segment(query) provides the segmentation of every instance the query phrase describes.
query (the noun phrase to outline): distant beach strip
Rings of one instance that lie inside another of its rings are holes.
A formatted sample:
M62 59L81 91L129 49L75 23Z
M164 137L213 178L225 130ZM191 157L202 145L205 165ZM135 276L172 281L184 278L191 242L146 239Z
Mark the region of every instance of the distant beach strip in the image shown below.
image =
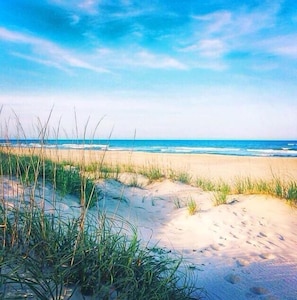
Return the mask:
M25 147L38 147L65 149L103 150L114 151L129 151L153 153L165 153L188 154L213 154L239 156L278 157L297 157L297 141L275 140L277 141L261 140L165 140L145 140L139 139L135 140L127 139L128 140L120 139L105 140L91 139L50 139L41 141L37 139L16 139L8 140L1 139L0 146Z

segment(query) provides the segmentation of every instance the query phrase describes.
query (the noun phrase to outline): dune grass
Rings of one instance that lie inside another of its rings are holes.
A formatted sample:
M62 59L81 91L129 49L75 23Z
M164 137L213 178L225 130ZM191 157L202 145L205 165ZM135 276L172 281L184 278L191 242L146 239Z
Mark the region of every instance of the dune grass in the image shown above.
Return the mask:
M285 181L275 176L272 180L253 179L250 177L237 177L233 180L232 184L227 183L221 180L217 182L209 179L199 177L193 184L196 186L201 188L206 191L214 192L214 201L215 205L226 204L226 200L228 195L244 194L249 195L253 194L270 195L281 199L285 199L290 205L295 206L297 205L297 184L294 180L289 181Z
M47 183L52 184L55 189L63 196L70 194L78 197L78 199L87 199L87 201L83 201L86 206L93 207L98 199L99 193L93 181L84 176L81 172L79 168L65 163L57 163L48 159L44 159L37 155L27 156L29 155L18 155L10 153L5 153L0 151L1 171L1 175L5 175L14 177L20 180L21 183L25 185L29 185L33 186L33 190L43 179Z
M119 217L107 217L104 213L92 208L96 206L99 194L94 181L86 176L93 170L86 165L77 165L64 162L55 162L45 157L42 153L29 155L17 155L8 151L0 151L0 180L7 178L16 181L19 185L30 187L31 192L28 200L22 194L10 201L4 194L0 195L0 299L70 299L78 292L93 299L161 299L193 299L194 287L191 277L187 272L181 270L182 259L172 254L169 256L165 251L156 253L155 249L144 245L137 237L137 229L127 222ZM77 197L80 202L81 212L79 217L65 217L61 211L47 212L44 207L36 202L34 198L37 189L43 189L46 185L51 185L61 196L71 194ZM118 169L104 167L104 173L100 168L96 170L95 178L101 177L106 178L112 176L117 179Z
M103 165L99 163L95 164L92 168L86 165L86 170L93 170L92 177L95 173L98 175L93 178L112 178L118 180L120 173L125 172L140 174L148 178L150 183L167 179L199 187L205 191L214 192L214 205L226 204L228 194L229 195L244 194L260 194L268 195L287 200L290 205L295 206L297 205L297 182L293 180L286 181L276 176L272 176L273 180L254 179L250 177L236 177L230 182L226 182L223 180L213 180L208 178L200 177L195 178L189 173L185 171L177 171L172 169L166 170L162 169L160 166L152 164L147 164L140 167L135 167L132 162L130 164L116 165L116 166L105 164ZM97 173L93 172L97 169Z
M1 238L0 253L1 281L2 287L0 291L1 299L8 299L9 295L21 299L25 299L29 293L37 299L70 299L77 288L85 296L92 296L92 299L110 299L111 294L117 295L118 299L191 299L190 295L192 291L186 283L186 278L178 269L181 263L181 259L168 256L164 253L157 255L153 249L142 247L137 237L136 230L124 220L107 218L103 213L97 216L90 222L86 222L83 231L80 226L80 220L72 218L66 219L59 215L46 214L37 207L7 210L5 206L1 205ZM126 235L128 227L130 234Z
M261 179L251 179L249 176L244 178L236 178L234 186L234 193L239 194L265 194L273 196L279 198L287 200L290 205L297 206L297 184L294 180L288 181L284 181L277 177L275 177L269 181L265 181Z
M195 200L191 198L187 201L187 209L190 216L197 214L195 213L198 212L199 208Z
M172 181L177 181L186 184L191 184L192 180L192 176L187 172L186 171L182 171L178 172L172 169L170 169L169 174L169 179L174 180Z
M149 179L150 182L158 181L163 179L166 177L164 172L162 171L160 167L153 165L147 165L140 168L139 173L145 176Z
M130 165L122 165L113 166L104 165L105 172L102 177L102 172L96 173L100 175L95 178L113 178L117 180L121 172L129 171L131 173L136 173L141 174L148 178L150 183L162 180L167 179L199 187L205 191L214 192L214 204L217 205L226 204L228 194L229 195L244 194L260 194L269 195L286 200L290 205L295 206L297 205L297 182L293 180L287 181L281 179L274 175L273 180L254 179L250 177L235 177L233 181L228 183L223 180L219 180L217 181L201 177L195 178L190 174L185 171L176 171L172 169L168 170L162 170L161 167L150 164L138 168L131 163Z

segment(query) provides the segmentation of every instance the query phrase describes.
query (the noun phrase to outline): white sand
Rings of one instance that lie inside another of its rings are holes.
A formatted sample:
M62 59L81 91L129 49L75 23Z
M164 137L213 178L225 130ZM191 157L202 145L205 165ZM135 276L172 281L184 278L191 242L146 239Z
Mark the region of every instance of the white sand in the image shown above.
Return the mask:
M192 273L197 278L196 285L205 289L205 299L297 299L297 210L292 208L282 200L266 196L230 196L229 200L232 204L217 206L213 206L213 195L183 184L166 181L149 185L144 188L130 188L110 180L101 184L102 188L106 190L105 208L111 212L116 211L138 226L142 240L146 241L150 240L151 244L158 243L159 247L178 252L182 254ZM195 215L190 216L187 210L186 204L189 199L195 200L200 209ZM129 203L118 201L119 195L127 199ZM182 205L182 208L176 208L177 198Z
M192 273L196 286L204 288L203 297L209 299L297 299L297 210L290 207L282 200L266 196L230 196L228 205L214 206L212 194L190 186L166 180L148 185L143 177L138 178L138 182L144 184L144 188L128 187L127 185L135 175L123 174L121 178L122 182L111 180L102 181L98 183L104 194L104 198L99 202L100 210L105 210L111 214L118 213L137 227L139 231L139 236L144 244L157 245L161 248L177 252L183 256L189 272ZM5 199L11 203L16 196L23 193L22 187L4 178L1 184L1 194L5 194ZM64 214L77 215L79 211L76 201L72 196L63 200L56 197L58 207ZM46 207L48 211L52 210L51 202L53 198L52 190L46 188L37 200L41 202L44 194L46 201ZM189 199L195 200L199 207L199 211L193 216L189 215L186 205ZM77 293L72 299L84 299ZM177 203L182 207L177 209Z

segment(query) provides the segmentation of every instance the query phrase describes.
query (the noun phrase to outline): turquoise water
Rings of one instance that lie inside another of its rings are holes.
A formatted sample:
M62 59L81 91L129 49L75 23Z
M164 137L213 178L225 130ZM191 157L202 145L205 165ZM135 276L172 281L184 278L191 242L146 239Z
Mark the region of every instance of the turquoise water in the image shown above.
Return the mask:
M79 140L61 139L59 140L46 140L42 142L39 140L9 140L9 143L5 140L0 140L0 144L4 145L8 144L14 146L31 147L29 146L41 147L41 145L48 148L71 149L90 149L97 150L120 151L136 151L155 153L168 153L191 154L218 154L225 155L248 156L256 156L267 157L271 156L282 157L297 157L297 141L288 141L248 140Z

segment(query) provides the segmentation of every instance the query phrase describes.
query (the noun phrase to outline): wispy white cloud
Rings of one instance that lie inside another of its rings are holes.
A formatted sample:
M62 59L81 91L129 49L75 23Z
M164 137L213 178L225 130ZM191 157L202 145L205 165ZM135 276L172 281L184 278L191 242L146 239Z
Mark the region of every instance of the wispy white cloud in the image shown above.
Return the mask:
M21 52L20 48L16 51L11 52L11 54L20 58L50 67L56 68L64 71L70 74L73 74L76 68L84 69L98 73L111 72L103 66L107 65L115 69L120 69L124 67L144 67L152 69L175 69L184 70L188 68L187 65L175 58L169 55L156 54L145 49L140 49L132 51L130 48L114 49L103 47L86 54L78 56L50 41L19 32L9 30L5 28L0 28L0 40L11 43L27 45L31 46L30 51L26 50L26 53ZM101 63L101 67L97 65Z
M90 10L94 9L95 5L96 7L99 1L97 0L83 0L85 1L81 1L77 4L78 6L78 7L86 10ZM77 3L77 1L75 2Z
M209 23L208 27L207 25L207 30L209 34L220 32L221 32L223 28L229 25L232 21L232 12L228 11L218 11L204 15L201 15L193 16L193 19L196 20Z
M297 58L297 43L296 45L297 38L297 34L289 34L285 35L282 35L271 38L265 39L262 41L258 43L258 46L263 49L269 53L279 56L295 59Z
M83 0L79 1L75 0L50 0L49 2L60 7L66 8L69 9L80 12L81 13L96 14L98 11L98 5L100 4L101 0Z
M95 52L97 53L91 59L95 61L100 59L106 63L112 69L118 70L123 69L139 68L172 70L173 69L180 70L184 70L189 69L187 65L179 60L169 55L159 54L150 51L139 47L134 49L124 47L124 48L115 50L110 48L98 48Z
M173 58L169 56L163 55L157 55L152 53L145 50L138 52L135 56L136 60L133 62L131 61L132 64L135 64L139 66L143 66L156 69L178 69L183 70L188 69L186 65Z
M16 57L18 57L22 59L36 63L50 67L51 67L62 70L63 71L70 74L73 74L68 68L64 67L60 64L57 62L50 60L48 60L35 57L37 56L32 56L16 52L11 52L10 54Z
M69 51L60 47L54 43L48 40L43 39L26 34L9 30L0 26L0 40L8 42L13 43L28 45L31 47L30 52L22 53L18 52L18 56L22 58L36 62L41 64L58 68L64 70L68 68L80 68L99 73L105 72L109 72L108 70L94 65L89 62L78 57L76 55Z
M132 1L128 0L120 0L116 1L108 0L107 1L101 0L83 0L79 1L75 0L49 0L50 3L62 8L72 11L74 11L79 15L89 15L93 16L102 14L102 10L107 10L108 14L105 15L105 19L110 17L115 18L128 18L142 15L144 13L150 12L154 11L154 4L150 3L147 6L146 3L134 5L136 4Z
M208 57L210 58L221 57L226 51L226 47L223 41L219 39L204 39L198 42L198 50L202 56Z
M12 31L2 27L0 27L0 39L6 41L17 43L37 44L41 41L40 40L31 36L26 35L18 32Z
M192 37L188 42L188 45L181 49L182 52L189 52L196 55L198 59L206 58L206 60L217 59L217 62L227 66L228 62L226 56L233 53L247 52L252 55L254 51L258 53L264 52L267 53L268 49L263 48L261 49L256 45L265 38L265 33L276 26L277 22L277 15L281 7L279 2L274 1L255 7L248 9L244 6L235 10L221 10L206 14L196 15L192 16L193 24L194 28L197 28ZM292 45L284 49L277 49L281 52L295 53L295 47Z
M70 16L71 22L70 23L71 25L75 25L79 23L81 18L80 17L78 14L73 14Z

